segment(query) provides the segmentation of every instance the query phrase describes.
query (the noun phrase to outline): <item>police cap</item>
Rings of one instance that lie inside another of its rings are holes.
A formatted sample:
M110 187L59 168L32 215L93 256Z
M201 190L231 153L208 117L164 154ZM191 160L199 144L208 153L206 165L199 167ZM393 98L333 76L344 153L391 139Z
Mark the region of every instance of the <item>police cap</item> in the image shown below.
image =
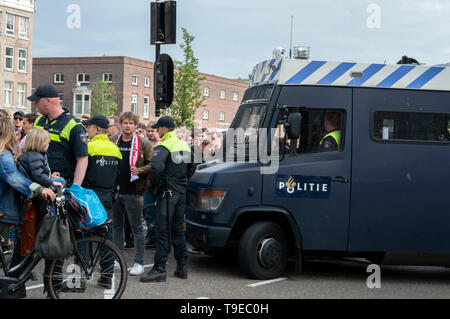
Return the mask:
M170 129L175 127L176 126L174 121L172 117L168 116L163 116L158 120L156 124L155 124L150 128L155 129L159 127L166 127Z
M33 102L38 100L41 98L59 98L59 92L56 87L51 84L44 84L39 86L36 90L32 96L27 97L27 99Z
M109 125L109 121L105 116L97 115L88 120L83 121L82 124L86 126L89 125L93 124L99 127L104 129L108 129Z

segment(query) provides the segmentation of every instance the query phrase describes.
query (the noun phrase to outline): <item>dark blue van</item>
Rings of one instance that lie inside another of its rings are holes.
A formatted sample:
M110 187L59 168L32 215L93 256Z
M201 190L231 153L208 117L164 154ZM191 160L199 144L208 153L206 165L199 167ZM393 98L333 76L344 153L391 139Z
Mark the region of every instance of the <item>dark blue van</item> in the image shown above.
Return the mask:
M276 173L262 174L260 168L274 164L247 161L212 164L198 170L189 182L188 189L189 206L186 215L188 243L210 254L236 252L241 269L250 277L262 279L276 278L283 273L289 259L295 258L298 269L305 260L329 258L357 257L381 264L435 265L450 266L450 67L436 66L345 63L288 59L281 57L256 65L248 89L230 128L278 129L278 136L268 131L268 150L278 161ZM279 143L278 149L272 148L276 139Z

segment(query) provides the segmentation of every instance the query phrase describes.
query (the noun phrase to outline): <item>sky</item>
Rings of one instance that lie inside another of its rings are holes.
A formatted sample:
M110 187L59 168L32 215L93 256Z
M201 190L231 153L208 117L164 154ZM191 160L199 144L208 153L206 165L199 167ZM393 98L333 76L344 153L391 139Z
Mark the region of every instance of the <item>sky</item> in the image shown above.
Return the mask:
M195 56L199 59L199 71L229 78L247 78L256 64L272 58L272 52L277 47L284 47L288 56L291 43L291 20L292 24L292 46L310 46L310 59L317 60L369 63L395 63L405 54L427 65L432 65L450 62L450 1L446 0L252 0L177 0L177 44L161 45L161 53L167 53L175 60L183 60L182 39L182 26L195 38L192 44ZM95 56L126 56L155 61L155 46L150 44L150 3L155 0L37 0L34 24L33 57Z

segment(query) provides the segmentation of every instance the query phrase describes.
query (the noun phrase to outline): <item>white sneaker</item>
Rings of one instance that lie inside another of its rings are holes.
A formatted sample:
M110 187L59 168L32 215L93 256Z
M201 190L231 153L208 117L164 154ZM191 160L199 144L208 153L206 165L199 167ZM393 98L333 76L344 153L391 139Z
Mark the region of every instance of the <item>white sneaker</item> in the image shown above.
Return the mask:
M144 272L144 267L142 265L135 263L133 267L130 271L130 275L135 276L139 276L143 274Z
M120 265L118 261L114 261L114 270L120 270Z

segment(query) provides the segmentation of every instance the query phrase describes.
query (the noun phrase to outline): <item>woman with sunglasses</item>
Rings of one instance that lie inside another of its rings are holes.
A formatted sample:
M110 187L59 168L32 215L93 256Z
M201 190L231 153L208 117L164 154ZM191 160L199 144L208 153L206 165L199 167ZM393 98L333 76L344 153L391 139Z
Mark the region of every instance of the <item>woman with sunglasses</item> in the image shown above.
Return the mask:
M25 114L21 111L16 111L13 115L13 123L15 128L16 136L17 137L19 141L25 136L25 132L23 130L23 121Z

